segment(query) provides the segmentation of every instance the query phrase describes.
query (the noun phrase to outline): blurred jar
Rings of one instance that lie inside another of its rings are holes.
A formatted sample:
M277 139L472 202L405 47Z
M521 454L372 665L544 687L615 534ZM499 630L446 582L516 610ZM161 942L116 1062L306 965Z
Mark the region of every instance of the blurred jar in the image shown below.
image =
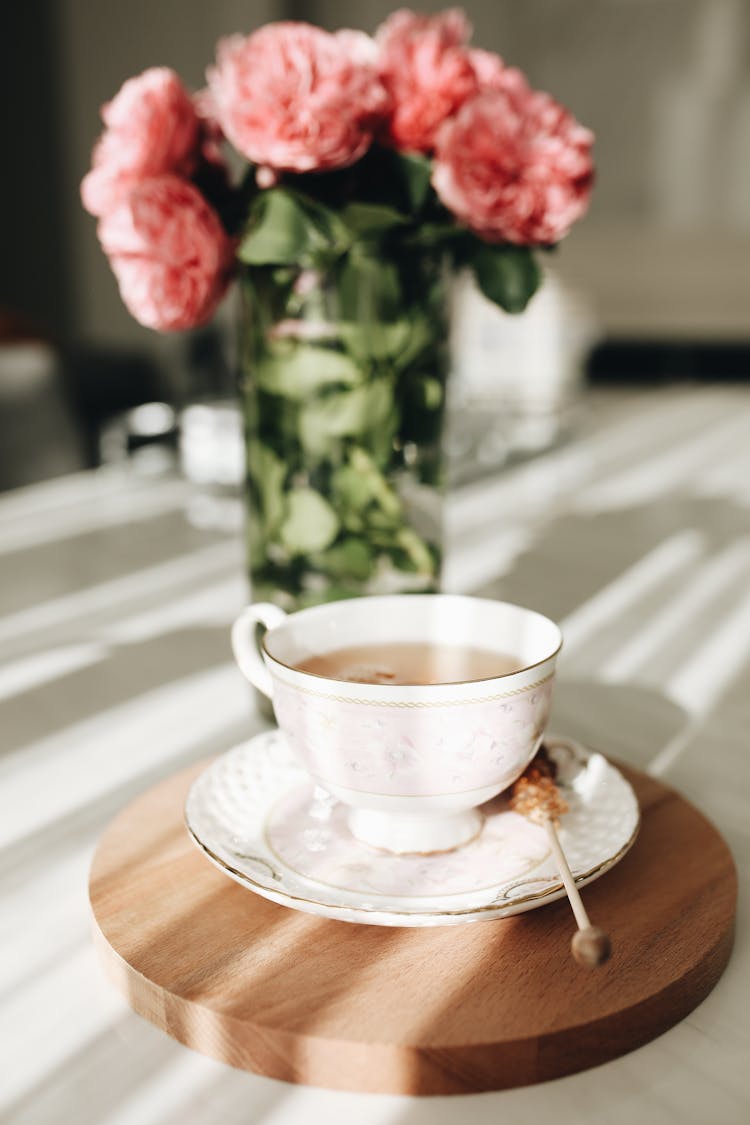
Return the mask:
M451 353L452 357L451 402L446 438L446 449L451 480L459 482L493 471L509 461L542 452L557 443L571 427L577 413L586 356L599 335L598 326L586 301L546 268L545 281L522 315L508 315L482 295L468 272L457 277L453 293Z

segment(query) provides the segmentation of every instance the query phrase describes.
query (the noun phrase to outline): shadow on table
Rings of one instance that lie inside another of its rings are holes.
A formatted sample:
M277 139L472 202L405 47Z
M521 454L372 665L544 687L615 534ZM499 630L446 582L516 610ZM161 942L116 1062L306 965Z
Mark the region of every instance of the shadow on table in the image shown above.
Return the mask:
M73 724L78 725L113 708L147 699L149 694L171 684L178 686L179 681L231 662L227 625L187 626L152 637L132 641L102 640L102 656L78 669L63 673L41 684L34 684L4 700L2 706L3 726L2 755L43 740L55 732ZM96 643L98 638L86 636L77 642L80 646Z
M587 679L568 679L560 676L556 682L550 726L552 732L575 739L590 748L644 770L656 756L688 723L689 717L685 710L656 690L643 685L606 684Z

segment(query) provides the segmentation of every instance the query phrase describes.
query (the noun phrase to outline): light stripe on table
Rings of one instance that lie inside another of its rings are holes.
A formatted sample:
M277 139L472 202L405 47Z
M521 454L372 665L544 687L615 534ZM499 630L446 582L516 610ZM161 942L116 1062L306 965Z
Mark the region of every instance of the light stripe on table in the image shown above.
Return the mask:
M693 714L706 715L715 705L732 682L750 655L750 590L737 604L728 611L702 645L698 646L682 663L678 663L674 673L665 686L666 694Z
M161 1125L168 1115L175 1114L181 1121L188 1121L191 1108L199 1098L203 1102L206 1094L219 1079L226 1076L226 1069L222 1064L187 1049L175 1046L171 1060L136 1087L106 1118L106 1125ZM227 1118L223 1115L216 1120L224 1125Z
M100 643L82 643L42 651L7 664L0 667L0 702L21 694L97 663L108 656L109 647Z
M459 536L468 530L483 526L492 518L504 521L518 518L525 523L558 506L569 498L574 500L587 485L595 489L616 482L632 472L634 462L640 463L649 455L659 460L664 454L665 435L676 436L690 445L711 421L726 417L727 404L724 392L706 392L698 397L689 397L675 402L669 397L659 401L645 416L642 412L616 420L601 429L574 439L562 446L515 467L510 466L502 474L467 485L449 494L446 505L446 525L449 536Z
M244 574L238 572L220 582L216 582L196 592L164 603L140 613L123 615L122 619L94 631L110 644L139 642L149 639L186 624L230 624L248 599L248 587Z
M70 895L70 888L86 888L93 841L88 838L85 843L52 857L42 851L32 878L27 872L6 874L2 880L3 910L0 916L0 1002L5 1003L7 994L14 992L28 979L41 974L50 958L49 934L54 934L54 962L73 948L89 942L90 922L85 894ZM20 925L20 919L33 919L33 925Z
M0 618L0 643L40 630L47 634L56 626L74 621L78 622L87 615L119 608L124 603L172 589L176 584L193 581L234 567L239 571L242 566L241 546L233 540L212 545L86 588L64 596L46 601Z
M174 1041L160 1033L153 1025L124 1010L120 1017L109 1021L99 1032L80 1043L56 1065L44 1069L44 1057L39 1062L38 1081L28 1085L27 1090L8 1107L8 1117L17 1125L106 1125L111 1113L154 1076L169 1066L179 1048ZM92 989L112 988L96 966L92 966ZM71 1089L85 1091L85 1097L76 1101L75 1110L68 1115L62 1107L68 1107ZM180 1125L192 1121L195 1103L189 1106ZM223 1125L241 1125L227 1120Z
M714 465L707 467L695 484L695 495L711 498L728 497L743 503L746 499L748 487L750 483L750 424L749 422L747 440L738 446L736 450L727 449Z
M230 625L247 598L246 582L238 576L212 585L196 593L172 601L132 617L124 616L121 620L90 631L101 640L52 648L0 666L0 702L102 662L110 656L117 645L141 642L157 637L166 632L190 625Z
M623 681L641 673L648 659L670 642L676 633L685 626L686 621L697 618L726 588L736 583L744 576L750 587L750 537L744 537L731 543L723 550L696 570L666 603L661 611L643 623L630 642L618 650L598 671L598 678L606 682Z
M570 652L579 648L597 632L610 626L615 618L637 605L638 601L655 588L673 578L698 560L706 551L706 536L695 529L688 529L665 540L568 614L561 622L565 651Z
M651 501L677 487L683 488L718 457L722 457L728 448L747 439L750 417L746 411L740 416L720 422L698 436L693 436L675 446L671 445L655 457L642 459L635 465L612 479L599 481L584 490L576 500L575 507L581 511L613 510Z
M478 542L476 536L451 544L449 539L443 570L441 588L450 593L472 593L488 582L505 574L531 541L533 532L528 528L518 527L502 528L498 530L483 534Z
M724 396L720 393L697 401L687 398L682 413L671 399L645 417L639 416L618 421L606 429L575 440L564 447L508 470L499 477L474 483L449 493L445 510L446 555L443 580L444 589L456 592L470 592L504 575L534 540L535 528L555 509L564 510L569 503L576 507L578 491L595 477L594 488L605 487L610 479L618 480L625 460L627 474L632 470L627 461L636 451L640 460L652 440L654 454L661 459L666 425L673 431L676 423L688 428L688 440L691 444L713 409L727 411Z
M249 693L234 663L228 663L152 691L6 755L0 763L0 785L3 795L4 814L0 819L0 846L5 846L35 832L48 823L102 797L148 769L156 759L162 764L200 744L219 729L229 728L247 717L250 726ZM107 756L107 771L100 769L102 754Z
M182 508L190 494L189 486L183 480L167 479L133 492L123 491L121 495L107 496L101 499L96 498L72 511L65 507L42 514L30 513L27 518L3 523L0 532L0 555L16 552L138 520L150 520Z
M30 516L39 516L77 505L85 505L126 492L136 492L141 488L150 488L154 483L154 478L146 475L141 476L133 472L128 465L117 464L79 472L28 485L0 494L0 523L5 525L17 518L25 520Z
M78 1048L98 1035L127 1011L125 1003L113 987L99 987L101 980L93 948L87 945L63 958L3 1004L0 1016L4 1029L2 1082L0 1086L0 1105L9 1105L33 1089L41 1075L63 1064Z
M44 650L0 666L0 702L42 686L75 672L95 666L110 656L117 645L141 642L157 637L170 630L198 625L230 625L247 598L246 581L238 575L189 595L172 600L134 616L128 614L126 605L121 619L89 631L97 640Z

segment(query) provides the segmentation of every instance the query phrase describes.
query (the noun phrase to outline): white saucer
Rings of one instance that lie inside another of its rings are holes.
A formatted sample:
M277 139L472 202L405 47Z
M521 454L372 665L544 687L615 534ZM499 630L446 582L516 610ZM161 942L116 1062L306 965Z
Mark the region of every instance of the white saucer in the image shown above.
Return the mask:
M483 829L476 839L456 851L429 855L392 855L357 841L346 828L345 809L312 782L293 758L281 732L270 730L216 759L193 783L186 802L186 824L195 843L223 871L244 886L273 901L314 914L357 923L402 926L446 925L512 915L555 901L565 893L549 849L546 833L509 809L503 796L485 804ZM600 754L594 754L567 740L548 737L545 745L558 766L558 780L570 809L561 822L560 838L577 883L584 886L609 870L632 847L639 825L639 809L633 790L621 773Z

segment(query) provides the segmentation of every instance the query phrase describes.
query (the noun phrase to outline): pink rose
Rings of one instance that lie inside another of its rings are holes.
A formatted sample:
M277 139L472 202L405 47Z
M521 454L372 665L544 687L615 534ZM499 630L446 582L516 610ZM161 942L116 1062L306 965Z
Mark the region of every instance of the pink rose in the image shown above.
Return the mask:
M81 193L84 206L91 214L102 216L120 203L133 185L146 178L167 172L190 173L195 162L199 140L199 122L193 103L177 75L169 68L152 68L126 82L112 101L103 106L101 114L106 127L93 152L92 168L82 182Z
M374 132L387 108L387 96L367 55L375 53L367 37L351 31L332 34L301 22L278 22L267 25L248 37L236 36L220 41L217 51L217 64L207 75L221 128L240 153L256 164L278 170L304 172L348 166L360 158L370 146Z
M375 36L380 49L379 69L382 81L391 96L392 108L386 131L386 138L396 146L412 151L428 152L433 149L438 128L470 97L477 93L479 85L466 43L471 33L471 28L461 10L451 9L434 16L422 15L406 10L396 11L382 24Z
M500 56L492 52L477 48L469 49L469 56L481 91L490 90L499 90L514 95L521 95L529 92L529 85L523 73L517 68L507 67Z
M161 330L178 330L196 326L209 319L223 295L229 280L233 247L216 214L192 184L171 173L142 181L132 188L124 202L100 220L98 231L101 243L119 283L122 299L133 316L144 326Z
M442 202L462 221L487 241L505 241L520 244L551 244L562 238L587 209L593 180L593 164L590 151L594 135L578 123L573 116L546 93L517 90L513 95L492 89L467 102L455 118L447 122L439 134L432 178L433 185Z

